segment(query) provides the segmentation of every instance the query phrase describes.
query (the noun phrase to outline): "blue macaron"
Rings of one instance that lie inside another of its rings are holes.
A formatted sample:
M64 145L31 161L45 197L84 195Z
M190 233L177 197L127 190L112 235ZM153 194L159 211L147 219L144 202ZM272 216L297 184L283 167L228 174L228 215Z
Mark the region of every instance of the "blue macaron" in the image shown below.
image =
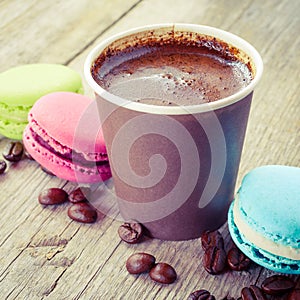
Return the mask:
M233 240L243 253L258 264L271 270L282 273L291 274L300 274L300 168L294 167L275 165L264 166L259 167L251 171L243 178L242 183L229 210L228 217L228 227Z

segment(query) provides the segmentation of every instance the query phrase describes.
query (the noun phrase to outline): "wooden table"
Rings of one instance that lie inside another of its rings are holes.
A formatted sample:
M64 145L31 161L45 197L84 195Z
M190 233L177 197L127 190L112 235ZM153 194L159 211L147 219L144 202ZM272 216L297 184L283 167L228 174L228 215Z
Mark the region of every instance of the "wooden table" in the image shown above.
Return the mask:
M300 42L299 1L224 0L125 0L93 0L85 1L69 0L47 1L25 0L1 0L0 5L0 72L20 64L41 62L65 64L83 74L83 62L91 48L105 38L115 33L140 25L163 22L180 22L206 24L230 31L243 37L255 46L263 57L265 68L263 78L255 92L238 180L238 186L246 172L257 166L267 164L279 164L300 166L299 121L300 109L299 96ZM68 192L77 185L45 174L34 161L23 160L17 164L11 165L5 174L0 177L1 196L0 201L0 299L131 299L185 299L193 290L203 288L209 290L219 299L228 295L238 298L242 287L260 283L273 272L255 265L245 272L229 272L216 276L209 275L203 268L201 262L203 253L199 239L182 242L169 242L150 239L140 244L130 245L120 241L117 230L121 222L106 216L92 225L84 225L70 220L66 213L66 205L45 209L38 204L37 197L42 190L51 187L64 187ZM163 285L152 282L147 275L133 276L126 273L125 262L128 256L136 251L144 251L154 254L158 261L168 262L176 269L179 276L175 284ZM225 224L221 230L226 240L226 247L230 246L228 229ZM6 138L0 137L1 152L8 142ZM92 96L92 92L85 83L86 94ZM300 277L294 277L300 286Z

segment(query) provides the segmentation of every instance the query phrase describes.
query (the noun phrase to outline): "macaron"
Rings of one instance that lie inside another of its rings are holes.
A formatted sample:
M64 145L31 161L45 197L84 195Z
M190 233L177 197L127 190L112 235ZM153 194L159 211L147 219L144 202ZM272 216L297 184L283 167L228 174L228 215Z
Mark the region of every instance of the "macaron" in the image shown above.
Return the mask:
M251 259L258 264L273 271L288 274L300 274L300 168L287 166L275 165L257 167L251 171L243 178L242 183L229 210L228 217L228 227L233 240L240 250Z
M34 103L41 97L49 93L59 91L68 91L78 93L83 93L82 81L80 76L77 72L66 66L57 64L28 64L15 67L1 73L0 76L0 134L12 139L21 140L24 129L27 124L27 119L28 113Z
M29 113L28 118L29 122L24 131L23 140L24 145L29 154L40 164L45 168L58 177L75 182L87 183L91 183L103 181L111 177L111 173L104 140L102 135L101 124L98 114L97 102L86 96L70 92L54 92L41 97L33 106Z

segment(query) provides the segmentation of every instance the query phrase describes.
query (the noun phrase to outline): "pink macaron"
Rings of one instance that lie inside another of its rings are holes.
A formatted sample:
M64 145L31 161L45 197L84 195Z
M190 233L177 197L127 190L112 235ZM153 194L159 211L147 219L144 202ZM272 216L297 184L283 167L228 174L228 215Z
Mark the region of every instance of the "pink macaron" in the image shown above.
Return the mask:
M55 92L41 97L34 105L30 111L28 117L29 123L26 127L23 136L24 146L31 156L40 164L58 177L75 182L88 183L100 182L111 177L111 173L108 160L105 144L102 133L97 104L96 102L86 96L70 92Z

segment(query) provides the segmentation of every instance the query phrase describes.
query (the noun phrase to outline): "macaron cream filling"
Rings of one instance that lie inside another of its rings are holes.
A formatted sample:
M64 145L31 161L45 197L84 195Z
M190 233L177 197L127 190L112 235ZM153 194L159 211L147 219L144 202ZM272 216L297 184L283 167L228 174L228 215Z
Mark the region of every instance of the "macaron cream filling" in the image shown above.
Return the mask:
M85 154L72 149L66 146L61 144L46 133L44 129L40 127L38 123L33 119L32 114L29 114L29 125L25 131L25 135L26 143L30 143L31 147L41 155L47 157L51 161L56 164L84 174L93 175L110 173L110 169L108 159L106 153L89 153Z
M48 160L57 165L64 166L62 167L68 168L74 171L89 175L110 174L110 169L108 161L100 161L94 162L82 161L75 164L75 160L72 160L62 155L58 155L56 151L52 147L48 146L45 142L39 143L43 140L33 133L33 132L30 128L26 127L24 137L24 141L25 145L30 144L33 150L37 152L42 156L47 157L47 161ZM35 135L37 139L34 138Z
M5 103L1 102L0 103L0 119L4 120L8 120L11 122L27 123L27 119L28 111L30 110L31 106L10 106Z
M233 215L234 221L240 232L248 241L254 244L258 247L273 254L291 259L300 261L300 240L299 243L299 247L296 248L282 244L275 242L270 239L263 236L262 234L250 227L241 215L239 209L239 198L237 193L234 203L233 210Z
M33 115L29 113L29 117L28 115L30 126L31 134L35 141L39 143L40 145L61 157L70 160L75 160L76 162L80 162L84 165L91 165L91 163L95 162L103 164L109 161L106 153L98 153L92 152L88 153L84 153L74 150L67 146L63 145L48 135L46 131L40 126L36 120L34 120Z

